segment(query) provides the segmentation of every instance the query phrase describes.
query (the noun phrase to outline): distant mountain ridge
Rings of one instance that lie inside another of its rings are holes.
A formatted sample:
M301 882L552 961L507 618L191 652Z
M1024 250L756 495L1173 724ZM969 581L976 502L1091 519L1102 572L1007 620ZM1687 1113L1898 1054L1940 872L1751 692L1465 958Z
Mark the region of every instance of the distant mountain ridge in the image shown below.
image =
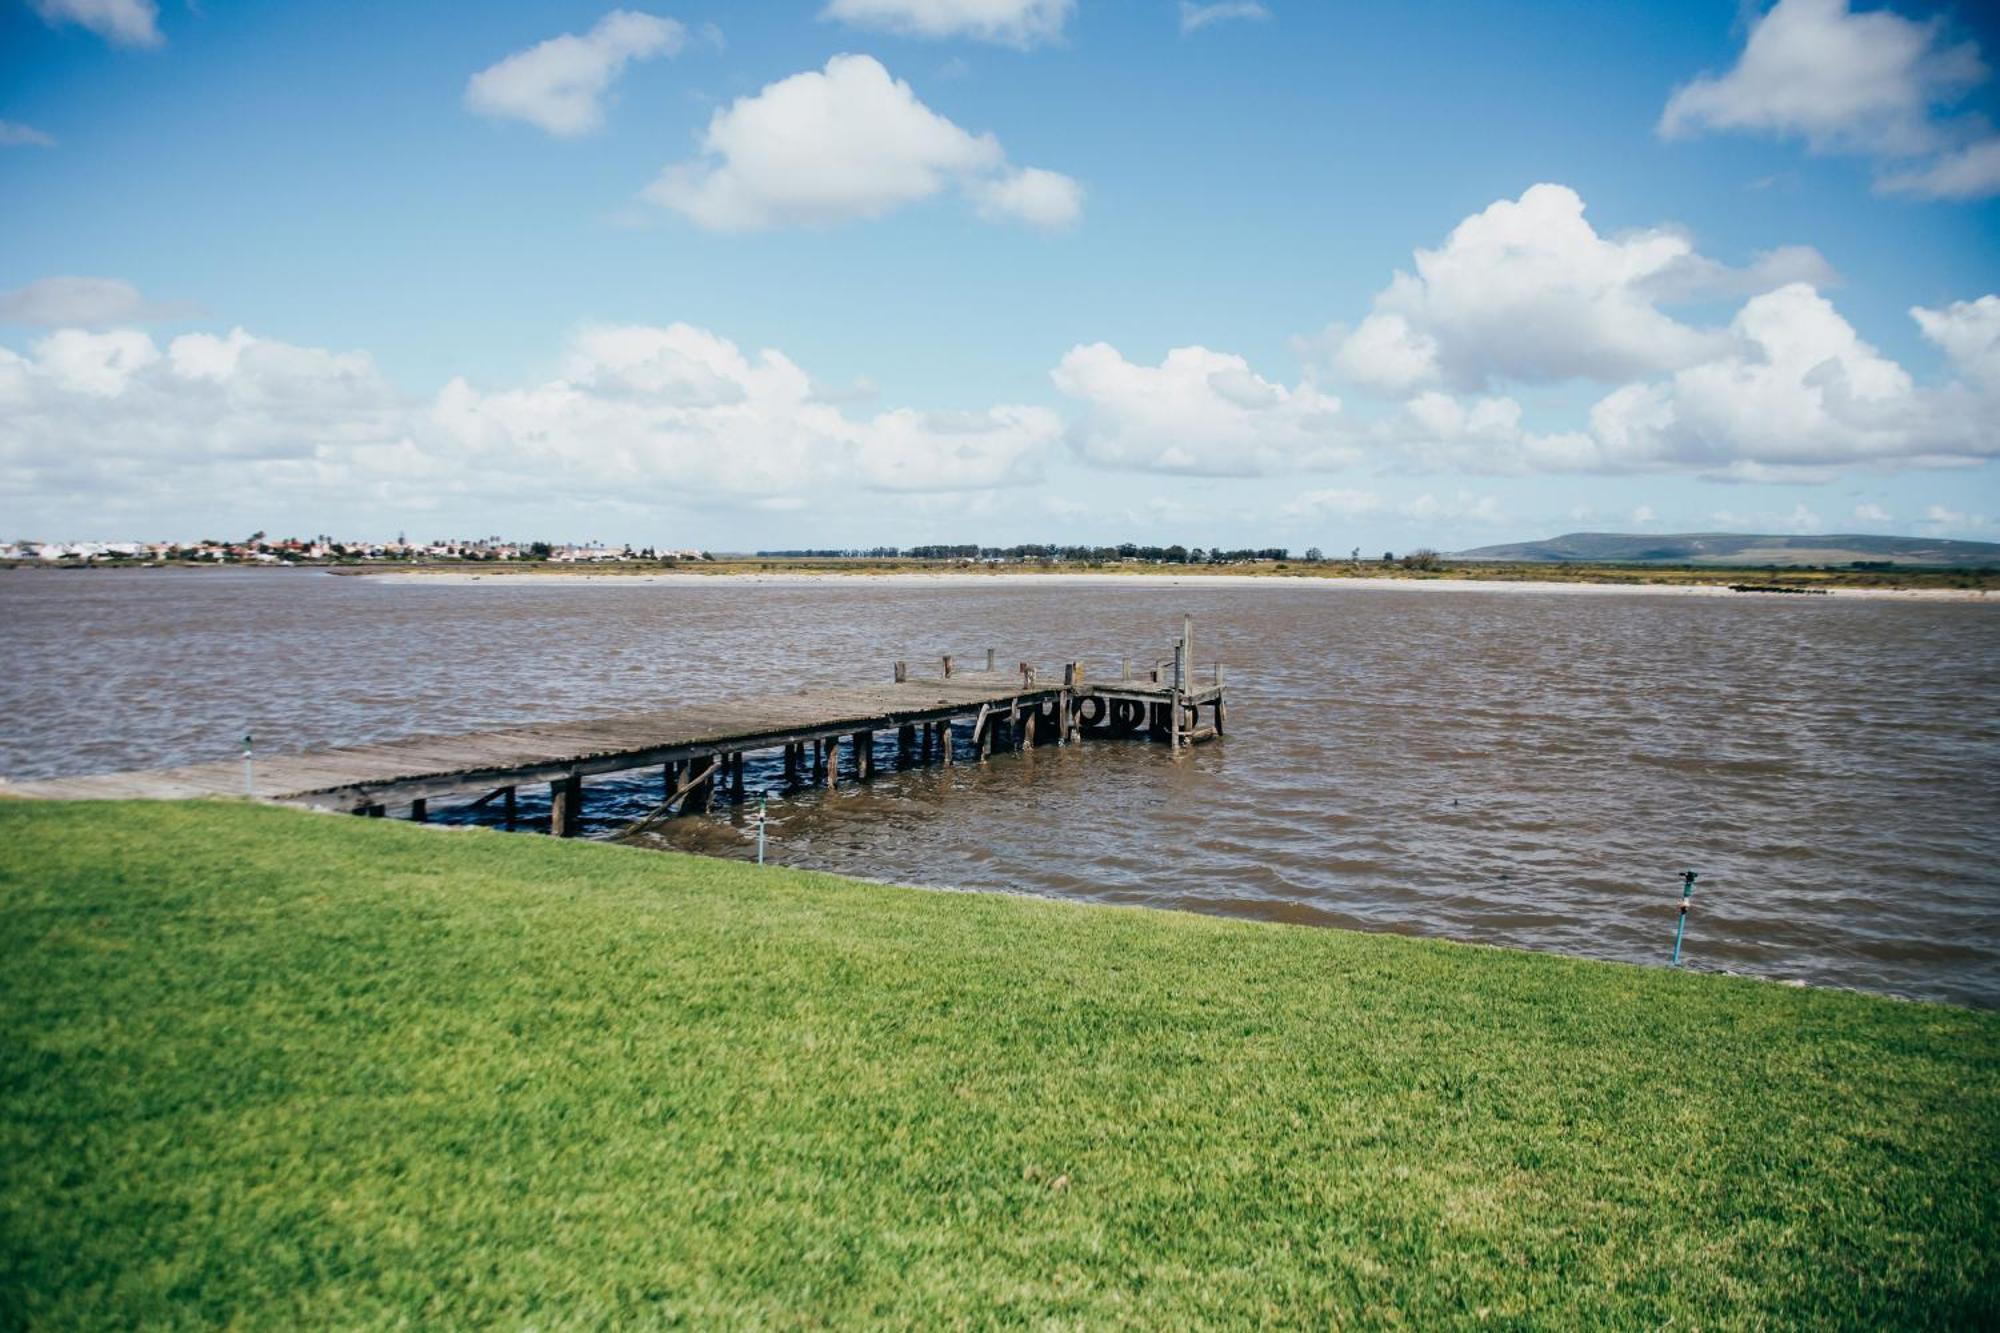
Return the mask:
M1485 546L1455 553L1465 559L1563 563L1649 563L1724 566L1848 565L1856 562L1939 567L2000 566L2000 543L1859 534L1790 535L1722 533L1660 534L1573 533L1544 540Z

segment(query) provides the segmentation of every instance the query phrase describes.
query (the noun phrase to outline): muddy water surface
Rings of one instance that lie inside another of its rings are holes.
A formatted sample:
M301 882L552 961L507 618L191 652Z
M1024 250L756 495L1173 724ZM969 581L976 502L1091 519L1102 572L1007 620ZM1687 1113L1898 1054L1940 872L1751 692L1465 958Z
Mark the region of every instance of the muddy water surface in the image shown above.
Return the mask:
M23 778L231 757L245 729L275 752L888 676L892 660L999 649L1003 660L1086 660L1097 673L1166 645L1184 609L1197 616L1198 658L1230 665L1230 737L1176 761L1163 747L1131 742L1064 747L775 800L770 845L774 861L888 879L1422 934L1657 963L1669 950L1681 869L1701 872L1688 952L1702 966L2000 1006L2000 606L1803 598L1762 600L1269 584L1255 587L943 586L875 583L451 584L293 571L0 573L0 773ZM589 827L601 834L650 808L658 778L592 784ZM740 857L751 849L739 812L672 825L670 845ZM778 781L766 765L751 769L752 787Z

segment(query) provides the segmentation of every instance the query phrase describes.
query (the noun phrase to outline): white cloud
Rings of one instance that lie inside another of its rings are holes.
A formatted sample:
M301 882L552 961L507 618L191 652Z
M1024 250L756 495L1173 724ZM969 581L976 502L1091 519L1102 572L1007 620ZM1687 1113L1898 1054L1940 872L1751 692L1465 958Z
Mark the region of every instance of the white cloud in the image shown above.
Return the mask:
M1824 474L1830 468L1865 462L1967 463L2000 452L2000 441L1988 427L1997 402L1963 383L1920 389L1905 370L1864 341L1824 297L1805 285L1793 285L1749 300L1730 325L1736 345L1729 354L1680 370L1669 381L1623 386L1599 402L1590 415L1600 465L1612 469L1674 467L1754 480ZM1977 323L1980 303L1935 313L1927 335L1954 338ZM1966 333L1959 344L1966 355L1976 355Z
M145 300L134 285L122 280L82 276L52 276L0 294L0 323L35 325L50 327L69 325L92 327L150 322L190 312L187 307L158 304Z
M563 34L509 56L470 77L464 95L466 106L481 115L527 121L552 135L568 137L590 133L603 125L603 97L630 62L678 53L685 41L685 29L677 21L639 12L614 9L585 34Z
M955 186L968 195L982 214L1056 227L1076 218L1082 190L1071 178L1037 168L1014 168L992 134L971 134L920 102L907 83L893 79L879 62L864 55L838 55L820 71L807 71L782 80L715 112L702 140L703 158L669 167L645 193L647 198L715 231L755 230L790 225L824 225L879 217Z
M1338 400L1305 384L1289 389L1253 374L1244 358L1196 346L1173 349L1157 367L1133 364L1107 343L1073 347L1052 374L1058 389L1083 407L1084 416L1073 437L1084 458L1102 465L1168 472L1238 476L1330 466L1354 460L1356 454L1346 439Z
M25 123L0 119L0 147L30 146L35 147L54 147L56 141L51 135Z
M1400 506L1398 512L1408 519L1427 524L1443 521L1491 524L1506 521L1506 516L1495 495L1475 496L1460 490L1451 499L1441 499L1428 492Z
M1880 505L1871 502L1857 505L1852 512L1853 519L1859 522L1882 524L1894 522L1892 515Z
M1859 154L1892 161L1930 156L1929 163L1894 171L1878 179L1878 188L1938 198L1982 198L2000 191L2000 141L1988 136L1968 146L1966 140L1985 133L1977 117L1945 118L1938 112L1987 79L1989 72L1975 44L1949 42L1943 19L1910 20L1886 8L1855 12L1845 0L1781 0L1753 24L1738 63L1724 75L1702 75L1673 92L1658 127L1668 139L1707 131L1747 131L1803 139L1813 152Z
M1079 182L1059 173L1038 168L1023 168L992 179L972 182L967 188L981 216L994 220L1014 219L1050 230L1072 224L1081 215L1083 190Z
M157 26L158 9L155 0L31 0L31 5L39 16L51 26L74 24L95 33L116 45L147 47L160 45L164 40Z
M2000 136L1986 138L1915 167L1883 174L1876 182L1877 189L1887 193L1906 193L1926 198L1954 200L1983 199L2000 193Z
M1665 226L1607 238L1591 227L1577 192L1560 185L1539 183L1516 200L1502 200L1460 222L1439 249L1415 251L1415 274L1398 272L1360 325L1340 340L1332 358L1336 370L1356 382L1395 394L1433 383L1471 390L1501 379L1548 381L1582 378L1612 381L1691 365L1726 348L1723 331L1691 327L1660 311L1660 304L1755 290L1802 278L1824 282L1831 273L1815 250L1795 246L1760 257L1749 269L1735 270L1697 253L1685 234Z
M1301 518L1339 517L1352 518L1380 512L1388 506L1385 498L1376 492L1347 488L1332 488L1307 491L1284 505L1281 511L1286 517Z
M1657 522L1657 515L1650 505L1641 504L1633 509L1630 515L1630 522L1636 525L1643 525Z
M589 327L574 335L558 379L489 393L455 378L427 402L404 396L382 378L366 353L334 353L255 338L245 332L184 334L162 348L140 331L58 329L24 355L0 351L0 487L31 511L37 496L82 491L114 504L140 493L192 502L223 495L266 503L288 495L330 507L374 501L403 504L474 491L502 504L527 496L642 505L772 501L848 488L904 493L979 490L1035 480L1062 437L1062 421L1046 408L1007 405L965 412L884 411L861 419L818 397L807 374L775 350L749 355L716 334L686 325Z
M1074 7L1074 0L830 0L821 17L872 29L925 38L967 37L1023 48L1059 38Z
M1924 336L1943 351L1950 365L1963 377L2000 398L2000 296L1990 294L1973 301L1959 301L1939 311L1915 306L1909 312Z
M1220 0L1214 3L1197 3L1193 0L1180 0L1180 30L1185 35L1217 23L1235 20L1264 20L1270 17L1269 9L1254 0Z

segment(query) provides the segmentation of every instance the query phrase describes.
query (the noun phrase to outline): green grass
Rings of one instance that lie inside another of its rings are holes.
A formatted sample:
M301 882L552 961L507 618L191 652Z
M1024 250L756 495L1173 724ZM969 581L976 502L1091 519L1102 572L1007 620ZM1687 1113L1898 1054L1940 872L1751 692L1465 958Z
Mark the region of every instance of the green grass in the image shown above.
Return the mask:
M896 888L643 851L226 805L0 805L0 1326L162 1325L1036 1325L1991 1326L2000 1311L2000 1016L1837 993L1399 938Z

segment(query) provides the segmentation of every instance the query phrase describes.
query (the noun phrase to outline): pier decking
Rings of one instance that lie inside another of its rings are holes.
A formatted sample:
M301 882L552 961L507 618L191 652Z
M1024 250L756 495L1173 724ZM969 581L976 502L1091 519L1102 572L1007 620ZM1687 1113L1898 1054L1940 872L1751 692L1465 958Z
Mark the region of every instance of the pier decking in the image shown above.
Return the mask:
M896 761L903 765L985 758L998 746L1015 749L1109 735L1144 735L1181 748L1221 734L1226 718L1222 667L1215 666L1204 684L1190 670L1191 632L1185 629L1172 659L1098 684L1073 662L1050 679L1026 663L1003 671L988 650L985 670L964 671L948 656L929 677L917 677L897 662L892 680L569 721L525 724L457 736L420 736L374 744L175 767L0 785L5 796L54 799L176 799L226 795L375 816L407 805L413 818L426 819L430 800L480 794L480 801L504 800L511 812L516 787L547 782L552 792L551 832L568 837L578 830L584 778L656 766L663 768L663 798L658 815L704 811L714 801L744 794L744 755L782 751L786 780L793 785L831 784L840 778L841 740L849 742L848 772L858 781L874 776L877 733L895 732Z

